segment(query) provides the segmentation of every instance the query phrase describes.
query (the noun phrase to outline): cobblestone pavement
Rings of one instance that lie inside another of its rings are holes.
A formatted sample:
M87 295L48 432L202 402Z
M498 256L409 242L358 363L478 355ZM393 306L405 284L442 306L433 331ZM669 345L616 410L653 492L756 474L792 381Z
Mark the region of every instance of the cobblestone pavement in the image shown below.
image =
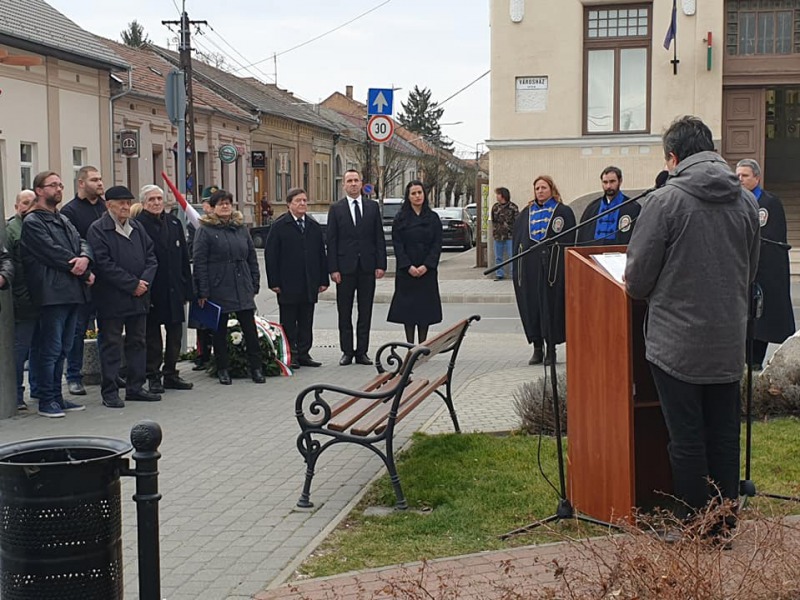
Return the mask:
M303 480L304 464L296 447L297 425L294 415L294 398L303 387L321 381L353 387L370 378L374 368L361 366L339 367L336 331L317 331L313 355L325 364L319 369L300 369L296 376L271 378L261 387L247 380L236 380L230 388L218 385L215 379L188 370L184 362L182 375L195 383L193 392L168 391L161 403L129 403L122 411L101 407L98 386L88 387L87 410L61 419L45 419L31 413L0 422L0 438L3 442L57 435L96 435L128 439L131 427L142 418L157 421L164 431L160 469L161 506L160 511L162 597L171 600L249 598L275 580L330 524L345 514L344 510L384 465L370 452L345 444L329 450L320 462L312 490L315 512L294 511ZM475 382L485 374L510 368L517 379L524 376L529 348L516 336L482 333L477 322L466 336L454 378L457 411L463 411L464 430L487 427L469 416L467 397L480 398ZM132 479L123 478L124 573L126 598L138 598L136 534ZM438 413L442 404L433 396L398 427L400 445ZM493 409L500 417L497 429L509 429L508 405L497 404ZM372 346L397 338L396 331L375 331Z

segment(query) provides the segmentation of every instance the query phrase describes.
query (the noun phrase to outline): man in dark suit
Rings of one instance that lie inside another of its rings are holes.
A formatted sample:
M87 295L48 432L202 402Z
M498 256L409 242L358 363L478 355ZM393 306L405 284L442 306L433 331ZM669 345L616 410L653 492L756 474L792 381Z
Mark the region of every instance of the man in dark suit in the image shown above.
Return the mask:
M327 227L328 267L332 279L337 285L338 325L342 355L340 366L352 364L354 357L356 363L366 365L373 364L367 353L376 280L383 277L387 266L386 249L379 205L374 201L361 197L362 180L357 170L347 170L344 175L344 189L346 197L333 204L329 210ZM358 307L355 349L353 345L352 313L354 298L357 293Z
M309 356L313 341L313 326L314 306L318 299L318 294L327 290L329 284L324 243L321 226L313 219L307 216L307 194L302 188L292 188L287 194L286 200L288 211L273 223L265 247L265 260L268 283L271 290L277 294L280 311L280 321L286 333L292 352L291 368L318 367L322 364Z

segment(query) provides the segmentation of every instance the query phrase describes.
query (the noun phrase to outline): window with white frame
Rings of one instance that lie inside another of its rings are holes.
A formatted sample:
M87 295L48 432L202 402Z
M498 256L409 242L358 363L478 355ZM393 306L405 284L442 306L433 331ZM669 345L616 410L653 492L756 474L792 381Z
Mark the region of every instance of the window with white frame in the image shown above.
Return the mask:
M86 163L87 148L73 147L72 152L73 189L73 193L77 195L78 185L78 174L80 170Z
M585 11L584 42L584 133L640 133L649 131L650 49L652 37L651 5L628 5L588 6Z
M22 142L20 145L20 177L21 175L20 186L21 190L32 189L32 185L34 168L34 152L35 144Z

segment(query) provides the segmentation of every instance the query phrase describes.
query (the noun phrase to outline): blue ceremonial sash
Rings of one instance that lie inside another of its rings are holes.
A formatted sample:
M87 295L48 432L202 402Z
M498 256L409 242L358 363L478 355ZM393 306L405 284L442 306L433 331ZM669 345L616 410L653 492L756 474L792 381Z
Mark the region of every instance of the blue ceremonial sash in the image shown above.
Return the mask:
M601 199L598 214L603 213L604 215L597 220L596 224L594 240L603 240L607 238L616 238L619 215L619 208L617 208L623 201L623 195L620 190L611 201L606 204L605 198Z
M529 236L532 241L540 241L546 236L551 218L558 203L553 197L540 206L535 200L532 204L529 210Z

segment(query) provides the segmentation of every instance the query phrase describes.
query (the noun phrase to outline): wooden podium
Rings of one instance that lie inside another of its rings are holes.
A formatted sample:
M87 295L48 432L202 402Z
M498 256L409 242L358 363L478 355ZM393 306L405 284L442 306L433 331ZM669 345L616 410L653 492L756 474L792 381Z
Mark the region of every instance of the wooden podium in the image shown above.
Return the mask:
M656 391L645 355L643 328L646 304L632 299L626 294L624 286L612 278L590 255L608 252L625 252L625 246L568 248L565 262L567 347L567 378L568 496L576 510L592 517L610 522L629 517L635 507L646 511L658 505L670 505L669 496L672 492L671 470L667 452L668 437Z

